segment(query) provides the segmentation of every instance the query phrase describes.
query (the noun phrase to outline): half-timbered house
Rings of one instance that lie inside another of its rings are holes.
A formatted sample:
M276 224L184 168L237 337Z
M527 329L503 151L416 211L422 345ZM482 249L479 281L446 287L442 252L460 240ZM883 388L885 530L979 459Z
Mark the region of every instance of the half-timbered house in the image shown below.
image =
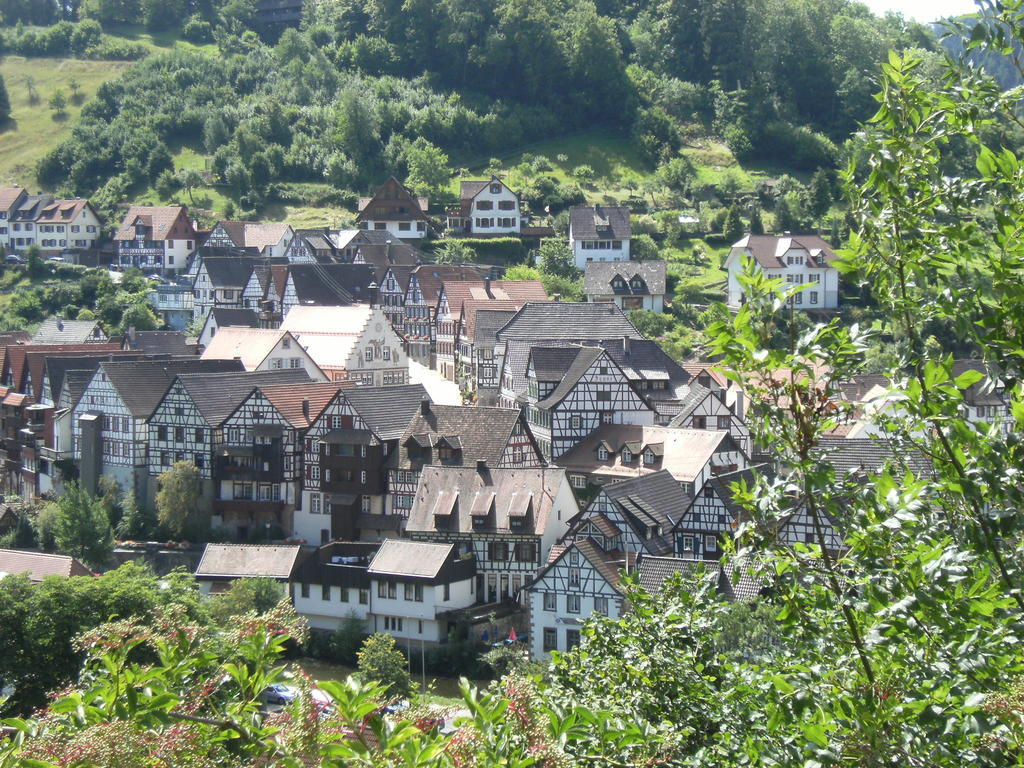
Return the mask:
M735 414L718 393L694 382L689 385L687 395L676 404L678 411L668 423L668 426L692 429L703 429L728 432L747 455L751 455L752 443L749 429L744 420Z
M490 268L473 265L447 265L423 264L413 269L404 303L404 334L408 347L410 358L427 367L437 368L434 358L436 335L436 313L444 282L448 280L481 282L490 275Z
M214 445L214 469L215 493L213 506L214 524L244 540L251 535L259 536L261 527L275 527L273 538L293 533L293 512L301 504L301 481L303 470L303 440L312 420L341 389L341 384L334 382L278 385L262 385L253 390L224 421L220 431L220 441Z
M250 309L224 308L211 309L205 320L198 336L198 344L201 349L207 347L220 328L225 327L256 328L260 326L256 313Z
M567 469L574 487L583 488L592 483L602 484L667 470L679 483L684 492L691 495L700 492L706 482L714 475L745 468L749 460L728 432L709 431L628 424L604 424L582 439L576 446L556 460L557 464Z
M284 256L290 264L303 263L329 263L334 261L337 251L335 244L331 237L331 231L327 228L320 228L316 229L297 229L288 247L285 251Z
M81 483L88 490L95 493L100 475L112 477L126 491L131 489L140 503L153 494L149 492L149 420L170 385L179 374L209 375L243 371L239 361L204 361L193 357L163 360L133 360L122 362L101 362L75 404L70 422L72 443L69 447L78 466Z
M198 235L182 206L130 206L114 238L117 248L117 262L123 267L134 266L148 273L173 274L184 272L188 267L189 258L196 249Z
M552 547L547 564L525 589L529 596L531 653L534 659L545 659L553 651L567 651L579 644L583 624L589 616L596 615L617 619L622 615L625 605L625 593L620 574L635 567L636 555L617 548L605 548L609 541L606 536L599 539L581 536L566 544Z
M222 248L253 248L262 258L275 258L284 256L294 236L294 232L288 223L277 222L228 221L218 221L207 236L203 246Z
M428 465L463 466L482 465L495 468L519 468L542 467L545 463L538 446L521 412L514 409L440 405L424 400L405 430L388 464L388 484L387 513L406 518L414 500L421 469Z
M428 395L421 384L387 387L364 387L346 388L334 397L318 412L305 435L304 448L303 499L294 517L295 535L309 542L336 540L371 540L394 534L400 527L401 519L385 514L386 463L395 450L410 421Z
M193 316L195 320L204 319L213 308L246 308L243 293L249 282L254 269L262 264L261 260L242 257L203 258L194 279L193 296Z
M561 346L571 343L581 343L628 337L632 340L640 340L644 338L619 308L613 304L575 303L555 301L541 302L529 301L496 334L495 358L500 360L501 391L498 404L507 407L520 407L519 396L527 392L527 364L532 346Z
M166 389L148 420L148 470L151 478L157 477L180 461L190 461L198 468L202 483L202 504L208 510L212 509L216 488L216 448L224 442L223 427L225 421L258 387L276 384L300 386L311 382L303 369L292 370L178 375ZM156 483L151 483L151 492L155 491Z
M557 459L573 448L586 436L603 424L654 424L655 412L649 401L632 387L622 370L603 347L570 345L555 347L532 347L527 366L527 392L520 400L525 408L528 421L546 459Z
M416 496L406 526L406 535L413 539L457 544L460 552L474 553L477 564L477 601L490 603L515 598L547 559L548 553L580 509L563 470L547 468L527 469L494 469L482 463L479 467L428 466L421 470Z

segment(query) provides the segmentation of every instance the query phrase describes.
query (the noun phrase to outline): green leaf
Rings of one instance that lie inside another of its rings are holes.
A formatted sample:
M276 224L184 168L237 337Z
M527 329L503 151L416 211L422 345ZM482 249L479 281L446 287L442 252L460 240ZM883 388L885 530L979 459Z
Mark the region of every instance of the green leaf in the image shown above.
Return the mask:
M795 688L781 675L774 675L772 678L772 682L777 691L785 695L793 694L795 692Z

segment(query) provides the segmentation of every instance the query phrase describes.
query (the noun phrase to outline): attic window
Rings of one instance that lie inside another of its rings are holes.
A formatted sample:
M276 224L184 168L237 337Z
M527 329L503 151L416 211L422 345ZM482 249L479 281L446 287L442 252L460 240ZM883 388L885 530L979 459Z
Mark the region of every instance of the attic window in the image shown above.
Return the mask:
M633 455L629 448L623 448L621 452L621 459L623 463L631 463L633 460Z
M656 461L656 457L654 453L650 449L646 449L643 453L643 460L645 465L653 465Z
M492 183L490 186L490 194L499 194L501 191L501 187L500 183Z
M600 461L607 461L609 457L609 453L607 449L604 445L600 445L597 450L597 459Z

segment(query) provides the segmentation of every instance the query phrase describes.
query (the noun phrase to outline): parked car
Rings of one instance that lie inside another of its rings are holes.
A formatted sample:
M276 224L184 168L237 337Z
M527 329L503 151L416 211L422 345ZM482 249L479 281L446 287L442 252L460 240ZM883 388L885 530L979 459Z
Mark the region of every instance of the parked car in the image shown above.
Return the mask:
M5 257L5 263L9 265L22 265L26 263L25 259L17 255L13 254L10 254Z
M260 700L264 705L275 706L286 706L296 699L299 693L298 688L281 683L274 683L267 687L260 695ZM317 688L312 688L311 695L316 709L322 715L330 714L333 710L333 703L329 696L323 691Z
M58 262L63 262L65 261L64 257L57 255L59 256L56 256L48 257L47 261Z

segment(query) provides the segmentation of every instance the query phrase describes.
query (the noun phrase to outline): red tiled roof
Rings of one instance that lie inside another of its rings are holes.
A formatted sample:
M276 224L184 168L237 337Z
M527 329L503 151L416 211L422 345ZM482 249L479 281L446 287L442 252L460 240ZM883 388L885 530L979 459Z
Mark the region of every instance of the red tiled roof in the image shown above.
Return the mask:
M511 300L477 299L471 299L463 302L461 315L464 326L464 337L471 340L475 339L475 329L477 312L482 309L506 310L515 311L522 307L520 303Z
M518 303L517 308L530 301L548 301L549 297L540 280L532 280L512 281L503 280L491 282L491 290L495 299L507 298ZM503 292L505 296L500 295Z
M138 221L151 228L149 239L156 241L172 238L196 238L196 232L184 214L184 208L180 206L131 206L122 222L121 226L114 237L114 241L129 241L135 239L134 224ZM180 216L183 223L176 226Z
M32 581L37 582L42 580L45 576L55 575L67 577L74 576L88 576L92 573L79 561L73 557L17 550L0 549L0 575L27 573Z
M0 188L0 210L5 211L10 209L25 190L20 187L8 187L6 188Z
M37 345L19 344L7 346L3 362L4 370L11 370L10 380L14 389L19 390L23 387L27 368L27 357L30 352L41 352L53 354L58 354L62 352L97 352L120 351L120 343L87 343L83 344L54 344L50 345L42 344Z
M54 223L58 224L72 221L77 218L84 208L89 205L88 200L80 198L72 199L59 199L42 208L37 219L37 223Z
M339 382L335 381L296 385L273 385L261 387L261 392L288 421L294 428L305 429L314 421L340 390L354 386L354 382ZM308 409L304 409L303 404L308 400Z

